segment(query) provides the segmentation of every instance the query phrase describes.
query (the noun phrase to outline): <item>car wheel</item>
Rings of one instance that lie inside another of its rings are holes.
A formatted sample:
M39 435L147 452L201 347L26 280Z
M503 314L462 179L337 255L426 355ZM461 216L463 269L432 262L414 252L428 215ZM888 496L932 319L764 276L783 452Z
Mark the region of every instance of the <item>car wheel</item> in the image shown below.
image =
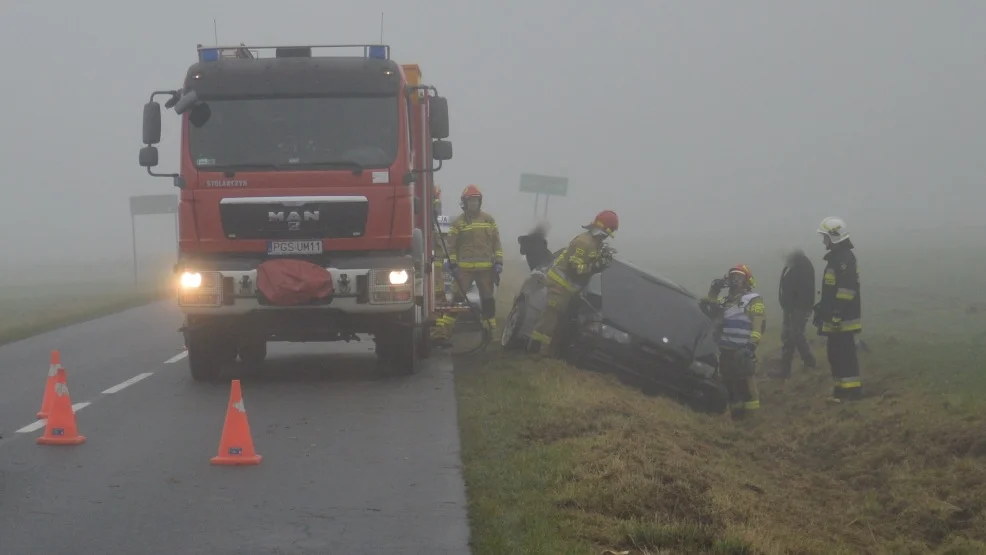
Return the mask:
M523 324L526 311L526 305L522 299L518 299L514 304L507 318L502 331L500 343L502 348L515 350L525 346L525 342L521 341L519 337L520 330Z
M704 381L697 386L692 396L695 407L699 411L716 414L724 413L728 408L728 394L724 387L718 382Z

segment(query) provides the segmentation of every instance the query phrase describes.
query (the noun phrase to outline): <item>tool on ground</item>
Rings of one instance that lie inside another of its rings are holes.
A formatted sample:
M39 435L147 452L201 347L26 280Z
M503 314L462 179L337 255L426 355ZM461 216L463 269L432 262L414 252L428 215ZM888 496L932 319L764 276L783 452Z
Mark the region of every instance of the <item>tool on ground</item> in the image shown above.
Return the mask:
M436 306L435 311L438 315L443 315L447 313L460 314L466 312L472 312L482 321L483 317L481 308L469 301L466 292L458 276L453 276L453 280L458 287L464 297L463 302L457 305L440 306ZM474 347L464 352L455 354L462 356L467 356L484 352L486 348L492 341L492 330L482 326L481 337L479 343ZM437 232L436 234L441 245L445 260L450 260L449 250L445 239L441 233L439 220L436 213L434 220L434 224Z

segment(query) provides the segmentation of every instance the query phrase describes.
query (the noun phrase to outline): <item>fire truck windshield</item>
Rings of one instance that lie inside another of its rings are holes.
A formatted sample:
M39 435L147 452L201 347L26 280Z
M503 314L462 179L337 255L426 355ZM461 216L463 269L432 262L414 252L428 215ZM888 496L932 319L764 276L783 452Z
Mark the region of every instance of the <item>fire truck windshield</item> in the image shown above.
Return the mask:
M397 96L249 99L211 100L207 102L210 115L201 127L189 126L189 145L192 161L199 170L234 168L246 168L269 171L344 166L371 168L390 167L397 155L399 132L399 105Z

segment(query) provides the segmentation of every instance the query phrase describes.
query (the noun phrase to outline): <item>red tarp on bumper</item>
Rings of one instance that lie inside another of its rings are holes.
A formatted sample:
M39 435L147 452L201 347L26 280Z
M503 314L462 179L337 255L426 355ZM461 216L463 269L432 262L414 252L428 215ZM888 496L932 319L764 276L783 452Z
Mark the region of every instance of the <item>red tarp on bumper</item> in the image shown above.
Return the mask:
M332 274L324 268L306 261L293 259L267 260L257 267L257 287L271 304L281 306L303 305L330 298L333 292Z

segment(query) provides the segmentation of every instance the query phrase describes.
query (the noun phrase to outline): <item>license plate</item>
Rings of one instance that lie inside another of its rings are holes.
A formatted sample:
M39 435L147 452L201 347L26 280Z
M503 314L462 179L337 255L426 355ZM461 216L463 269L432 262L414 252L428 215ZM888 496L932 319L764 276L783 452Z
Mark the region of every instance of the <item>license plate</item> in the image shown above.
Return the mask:
M307 255L322 254L323 250L322 240L296 241L268 241L268 255Z

